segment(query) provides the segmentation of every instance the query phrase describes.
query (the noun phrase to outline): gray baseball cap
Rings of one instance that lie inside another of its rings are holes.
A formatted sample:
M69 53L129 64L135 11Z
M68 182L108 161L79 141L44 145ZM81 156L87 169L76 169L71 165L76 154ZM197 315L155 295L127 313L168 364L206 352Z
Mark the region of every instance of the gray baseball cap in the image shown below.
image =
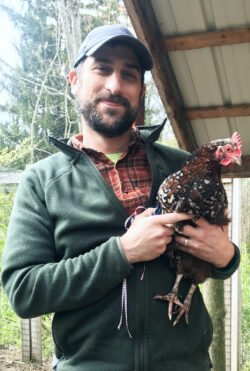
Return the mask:
M98 27L89 32L82 44L79 50L74 67L76 67L85 57L93 55L98 49L111 40L119 40L123 41L131 47L137 55L140 61L141 65L144 70L151 70L153 66L153 63L151 55L149 51L144 44L140 41L125 27L121 25L111 25L105 26Z

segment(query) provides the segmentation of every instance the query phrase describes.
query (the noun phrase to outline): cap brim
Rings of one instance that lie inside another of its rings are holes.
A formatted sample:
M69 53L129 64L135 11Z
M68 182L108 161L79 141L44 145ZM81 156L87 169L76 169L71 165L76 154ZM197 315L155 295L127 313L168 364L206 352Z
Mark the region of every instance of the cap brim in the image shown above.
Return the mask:
M103 46L107 43L112 40L120 40L124 42L130 46L138 56L141 64L144 70L151 70L153 66L153 63L151 55L148 50L142 42L132 36L126 35L115 35L117 36L109 37L102 41L87 51L85 55L90 56L94 54L99 48ZM77 64L80 62L78 61L75 63Z

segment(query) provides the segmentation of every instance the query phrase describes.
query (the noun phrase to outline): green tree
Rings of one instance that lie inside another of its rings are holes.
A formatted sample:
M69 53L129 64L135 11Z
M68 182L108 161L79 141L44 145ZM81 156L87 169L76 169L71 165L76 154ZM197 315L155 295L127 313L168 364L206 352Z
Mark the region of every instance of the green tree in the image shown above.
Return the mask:
M18 57L15 67L7 65L6 62L0 60L0 87L7 97L6 101L0 107L0 153L2 166L25 168L26 164L32 163L54 152L55 148L49 144L48 137L69 137L74 133L81 130L80 121L76 113L74 100L70 93L68 78L68 73L71 68L81 41L92 28L105 24L121 23L132 28L122 0L107 2L103 0L55 0L20 0L22 6L20 11L0 4L0 10L8 15L19 32L19 41L16 46ZM146 80L148 87L146 95L145 124L151 125L161 122L164 112L150 74ZM167 125L163 141L169 136L171 125ZM170 135L171 140L174 135Z
M23 12L19 13L2 5L1 9L6 12L19 29L20 39L17 49L19 57L19 64L14 68L1 62L1 77L0 86L8 93L8 102L0 107L3 118L0 122L1 148L8 146L11 151L26 138L30 136L31 157L29 161L26 157L25 162L33 162L53 152L53 148L48 143L48 136L69 136L77 127L77 117L75 112L74 101L69 93L67 76L69 68L65 49L61 23L59 19L57 4L51 1L22 0ZM23 167L23 162L13 162L13 166Z
M68 137L74 132L78 132L78 120L75 108L74 100L70 94L68 79L68 72L73 63L77 49L85 35L94 27L104 24L116 23L119 17L126 18L125 9L122 1L113 1L107 2L100 0L78 2L66 0L49 1L41 0L20 0L22 4L22 10L18 11L0 4L0 10L6 12L18 30L20 35L19 43L16 47L20 59L15 67L8 66L4 61L0 61L1 76L0 81L1 90L7 94L8 101L0 106L1 117L0 122L0 150L5 150L1 155L7 156L6 149L10 154L18 148L18 155L13 156L13 161L8 161L8 166L19 168L24 168L26 163L32 163L54 152L54 147L49 145L48 136L63 137ZM30 154L26 150L21 157L20 150L26 142L29 137ZM81 17L80 27L76 25ZM69 48L73 44L75 48Z

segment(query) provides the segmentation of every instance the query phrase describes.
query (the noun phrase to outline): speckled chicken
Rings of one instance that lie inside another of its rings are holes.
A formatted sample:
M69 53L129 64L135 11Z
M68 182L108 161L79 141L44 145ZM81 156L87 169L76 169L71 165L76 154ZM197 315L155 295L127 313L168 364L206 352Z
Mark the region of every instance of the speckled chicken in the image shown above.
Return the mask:
M227 198L221 179L221 166L225 166L229 167L236 163L240 166L242 153L241 149L242 143L239 135L236 131L231 138L211 141L192 153L189 159L178 172L172 174L163 181L160 187L157 197L162 214L176 212L190 213L194 216L193 221L197 220L201 217L205 218L209 223L222 226L228 224L227 209L228 205ZM211 263L199 259L190 254L186 253L175 248L175 241L167 248L166 253L170 261L170 266L176 269L176 280L170 293L166 295L156 295L154 299L169 301L168 314L171 321L173 313L177 315L173 325L176 325L184 313L187 324L191 304L192 296L198 284L204 282L211 274ZM188 293L182 304L178 296L178 288L182 277L189 278L193 281ZM196 225L188 220L175 224L176 233L181 233L183 226L188 223L194 226Z

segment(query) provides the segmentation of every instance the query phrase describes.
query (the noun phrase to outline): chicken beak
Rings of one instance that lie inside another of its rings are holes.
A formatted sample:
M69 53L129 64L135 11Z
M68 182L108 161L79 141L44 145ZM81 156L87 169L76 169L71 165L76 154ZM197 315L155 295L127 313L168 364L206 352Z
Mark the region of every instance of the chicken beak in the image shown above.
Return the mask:
M241 166L242 162L242 161L241 157L238 157L238 156L234 158L236 164L240 166Z

